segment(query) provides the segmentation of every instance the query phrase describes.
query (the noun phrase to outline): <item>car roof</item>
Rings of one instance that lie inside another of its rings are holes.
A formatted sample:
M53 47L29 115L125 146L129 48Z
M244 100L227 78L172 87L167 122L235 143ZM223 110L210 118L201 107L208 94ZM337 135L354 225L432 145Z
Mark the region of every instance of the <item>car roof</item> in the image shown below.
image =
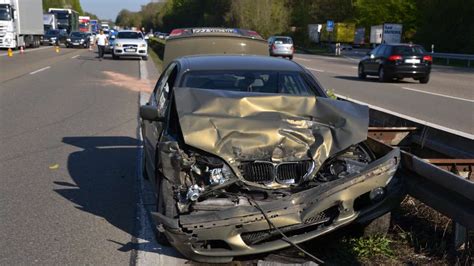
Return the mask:
M292 61L275 57L251 55L197 55L193 56L187 56L177 59L176 61L180 62L184 69L192 71L217 70L247 70L251 69L256 71L260 70L265 71L293 71L304 72L304 69L298 64Z
M139 31L129 30L121 30L119 31L118 32L118 33L127 32L139 33ZM116 32L115 30L114 32Z

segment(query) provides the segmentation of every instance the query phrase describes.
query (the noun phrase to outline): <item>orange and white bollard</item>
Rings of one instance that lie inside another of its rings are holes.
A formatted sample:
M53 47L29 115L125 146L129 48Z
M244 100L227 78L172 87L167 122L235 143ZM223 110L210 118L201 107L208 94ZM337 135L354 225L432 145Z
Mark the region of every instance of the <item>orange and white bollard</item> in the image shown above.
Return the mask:
M20 48L20 54L24 54L24 48L22 45Z
M11 48L9 48L7 53L8 57L12 57L13 56L13 52Z

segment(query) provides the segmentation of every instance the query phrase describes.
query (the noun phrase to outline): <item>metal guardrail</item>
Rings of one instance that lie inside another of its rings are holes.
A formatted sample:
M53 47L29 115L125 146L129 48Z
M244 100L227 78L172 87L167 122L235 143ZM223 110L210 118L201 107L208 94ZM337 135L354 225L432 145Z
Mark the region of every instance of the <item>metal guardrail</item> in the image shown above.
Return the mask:
M446 59L446 63L448 66L451 59L458 60L466 60L467 62L467 67L470 67L471 65L471 61L474 61L474 55L470 54L465 54L447 53L431 53L432 57L435 58Z

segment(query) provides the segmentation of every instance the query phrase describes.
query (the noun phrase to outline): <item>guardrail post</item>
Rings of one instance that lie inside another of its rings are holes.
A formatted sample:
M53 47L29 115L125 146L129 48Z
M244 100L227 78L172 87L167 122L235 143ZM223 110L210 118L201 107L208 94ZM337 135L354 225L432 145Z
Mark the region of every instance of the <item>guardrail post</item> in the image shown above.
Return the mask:
M469 232L466 227L456 222L455 221L454 228L454 246L456 250L463 249L467 249L469 244L468 241L469 236L468 235ZM456 169L456 167L452 168L452 172L463 178L468 179L469 179L469 174L465 176L459 173Z

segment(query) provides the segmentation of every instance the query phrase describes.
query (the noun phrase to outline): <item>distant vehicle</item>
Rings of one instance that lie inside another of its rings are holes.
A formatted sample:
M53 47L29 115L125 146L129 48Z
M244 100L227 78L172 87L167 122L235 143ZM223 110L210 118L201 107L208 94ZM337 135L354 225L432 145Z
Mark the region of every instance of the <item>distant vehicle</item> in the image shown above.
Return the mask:
M90 20L91 30L92 33L97 33L99 29L98 22L98 20Z
M273 56L277 56L286 57L290 59L290 60L293 59L294 49L293 41L291 37L283 36L273 36L268 39L269 51L270 55Z
M365 43L365 28L363 27L359 28L357 28L355 32L354 41L354 46L355 46L359 47L364 45Z
M392 44L399 43L401 42L402 30L402 24L384 23L386 24L373 26L371 27L370 38L370 43L374 45L381 44Z
M229 28L182 28L172 30L167 39L163 62L164 67L177 57L188 55L207 54L240 54L263 55L269 56L269 52L267 43L256 31L243 29Z
M170 34L164 33L159 33L157 37L160 39L166 39L169 35Z
M79 16L79 31L82 32L89 32L91 31L91 27L90 18L89 16Z
M11 48L13 49L21 47L39 47L41 43L41 37L44 33L43 24L43 11L42 2L37 0L0 0L0 48Z
M49 12L55 14L58 21L58 29L62 29L66 30L69 35L72 32L80 30L79 29L79 13L71 9L51 8L50 7Z
M113 48L112 55L113 59L116 60L120 58L125 56L140 57L144 60L148 60L148 46L142 33L135 31L119 31L116 36Z
M49 13L47 14L43 14L43 25L44 31L47 31L53 29L57 29L57 20L55 15L53 14L49 14Z
M110 28L109 24L105 23L102 23L101 25L101 29L105 31L109 31L110 29Z
M90 45L90 38L88 34L83 32L72 32L66 40L66 44L65 42L67 48L76 47L88 48Z
M54 30L50 30L45 33L43 39L43 44L45 43L51 45L58 45L61 43L65 43L68 35L66 31L67 30L61 30L58 29Z
M105 53L107 54L111 54L114 48L114 45L116 38L118 32L116 31L110 31L108 35L109 44L105 47L104 52Z
M421 83L429 83L432 61L432 56L427 53L422 46L409 44L382 44L367 54L360 62L358 68L358 77L362 79L366 78L367 75L374 75L379 77L379 81L385 82L395 78L400 80L404 78L412 78L419 81Z

